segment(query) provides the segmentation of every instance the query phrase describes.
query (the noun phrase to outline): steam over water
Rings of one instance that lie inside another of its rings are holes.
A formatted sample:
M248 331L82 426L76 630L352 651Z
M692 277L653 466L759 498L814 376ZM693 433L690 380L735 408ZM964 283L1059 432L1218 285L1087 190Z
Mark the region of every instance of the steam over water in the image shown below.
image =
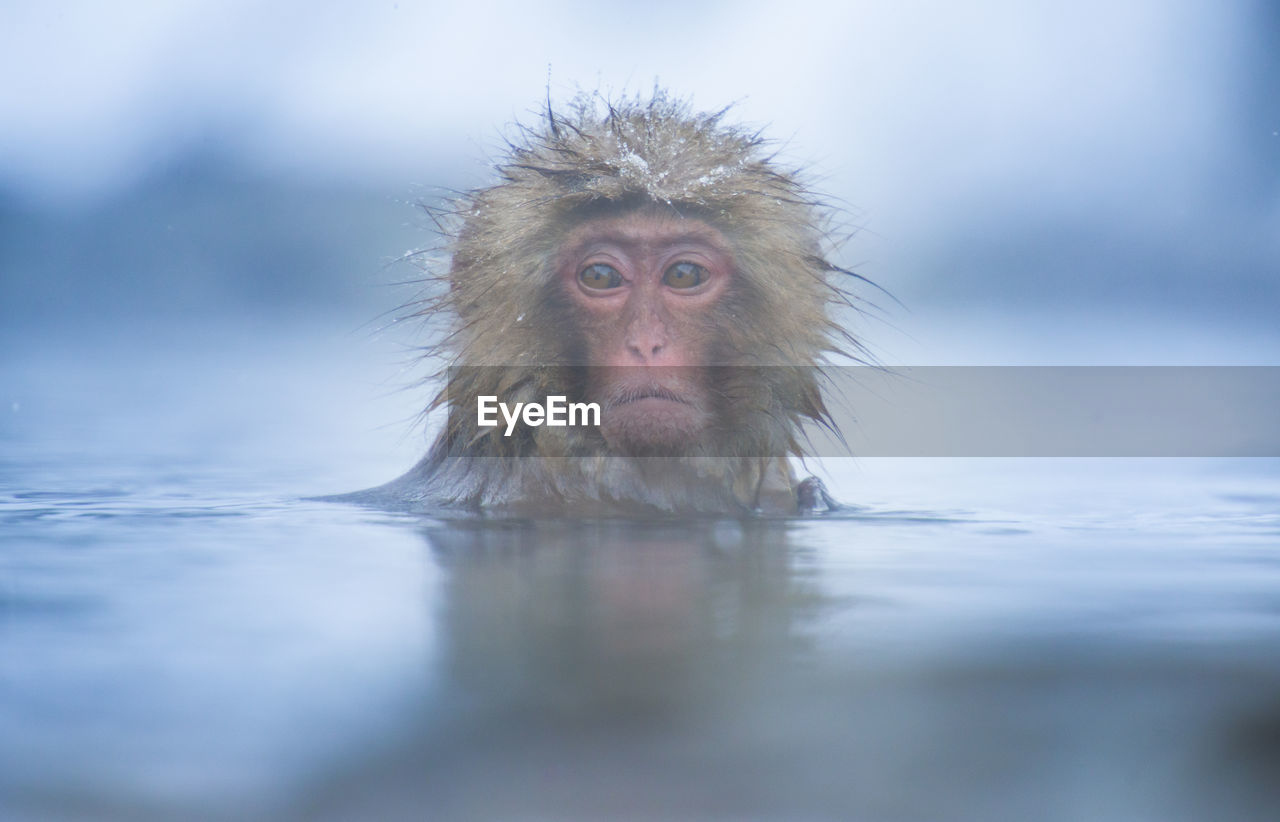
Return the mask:
M1280 471L1277 460L829 459L820 466L834 494L854 505L841 515L795 520L511 521L415 517L301 499L382 481L415 460L424 444L397 417L414 399L387 393L361 369L359 342L300 328L273 335L216 327L134 346L36 350L6 362L0 474L0 792L5 819L817 819L1268 820L1280 802Z

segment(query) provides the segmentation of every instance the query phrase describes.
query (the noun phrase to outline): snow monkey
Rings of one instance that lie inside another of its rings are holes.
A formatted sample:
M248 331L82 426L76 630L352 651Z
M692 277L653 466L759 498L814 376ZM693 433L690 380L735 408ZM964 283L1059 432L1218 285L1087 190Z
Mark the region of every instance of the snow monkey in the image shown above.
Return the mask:
M537 126L522 128L496 164L496 183L462 194L437 216L445 235L448 269L427 275L436 290L412 305L412 314L446 326L433 352L445 365L446 381L428 409L448 407L448 419L425 457L403 477L347 499L428 510L446 508L545 514L732 513L820 511L834 505L816 478L797 483L788 458L802 455L801 422L832 425L820 388L823 357L833 352L858 354L862 347L833 321L833 306L850 300L839 280L858 276L830 263L829 211L794 171L779 166L760 134L724 123L725 112L698 113L660 89L648 97L607 102L582 94L563 112L548 107Z

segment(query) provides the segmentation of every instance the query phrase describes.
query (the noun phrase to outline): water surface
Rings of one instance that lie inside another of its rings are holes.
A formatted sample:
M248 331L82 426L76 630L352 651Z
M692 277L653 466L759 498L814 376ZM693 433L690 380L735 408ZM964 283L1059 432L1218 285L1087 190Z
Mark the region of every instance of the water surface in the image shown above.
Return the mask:
M423 447L376 403L413 400L349 389L361 364L311 341L42 353L10 361L0 455L0 798L6 819L468 819L1271 820L1280 803L1280 467L1275 460L829 460L817 466L849 510L814 519L488 520L407 516L303 499L388 478Z

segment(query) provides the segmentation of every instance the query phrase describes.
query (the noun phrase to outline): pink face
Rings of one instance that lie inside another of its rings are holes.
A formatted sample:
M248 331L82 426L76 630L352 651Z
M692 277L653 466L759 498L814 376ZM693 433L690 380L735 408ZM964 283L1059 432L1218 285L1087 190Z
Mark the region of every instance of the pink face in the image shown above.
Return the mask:
M667 452L683 449L698 439L711 420L704 368L716 330L714 308L730 290L734 275L733 256L723 235L702 220L642 213L584 221L567 236L557 267L561 285L580 319L591 393L603 405L602 432L609 444L631 453Z

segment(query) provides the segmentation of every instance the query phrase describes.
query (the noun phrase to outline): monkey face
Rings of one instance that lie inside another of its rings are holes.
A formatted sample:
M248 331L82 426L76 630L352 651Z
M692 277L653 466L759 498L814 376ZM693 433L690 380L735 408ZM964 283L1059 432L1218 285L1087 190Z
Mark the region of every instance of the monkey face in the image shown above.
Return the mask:
M568 234L557 263L557 285L578 320L582 358L587 368L588 393L603 407L601 433L613 449L630 454L686 453L703 438L713 418L706 367L720 321L717 309L734 287L735 271L730 245L718 230L703 221L643 210L627 214L585 220Z

